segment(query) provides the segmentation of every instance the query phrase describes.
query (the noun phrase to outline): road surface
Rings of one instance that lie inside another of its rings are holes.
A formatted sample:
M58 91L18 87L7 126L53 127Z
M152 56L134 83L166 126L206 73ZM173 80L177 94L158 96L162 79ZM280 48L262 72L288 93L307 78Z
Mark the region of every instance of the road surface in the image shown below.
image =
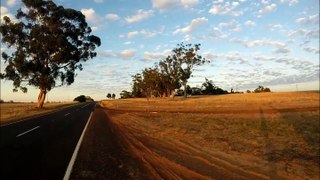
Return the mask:
M54 179L63 179L67 167L83 129L88 121L89 117L95 106L95 102L91 102L87 103L83 103L53 113L38 117L33 118L4 126L0 127L0 179Z

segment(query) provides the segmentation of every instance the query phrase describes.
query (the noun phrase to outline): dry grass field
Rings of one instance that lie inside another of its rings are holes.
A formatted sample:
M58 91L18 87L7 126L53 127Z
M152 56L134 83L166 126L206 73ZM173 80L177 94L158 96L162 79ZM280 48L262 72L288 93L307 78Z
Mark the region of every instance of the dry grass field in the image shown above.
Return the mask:
M319 92L294 92L288 93L235 94L215 96L166 99L141 99L107 100L103 101L99 104L105 108L106 114L111 120L111 125L116 128L111 132L120 135L122 144L128 144L126 149L134 156L141 161L143 166L148 170L149 175L157 179L170 179L179 177L200 179L223 178L228 174L227 178L262 179L319 179L320 151ZM103 137L100 138L97 154L104 152L99 147L103 146ZM88 137L86 141L92 145L93 140ZM92 177L98 178L95 173L91 172Z
M6 123L15 121L24 118L32 117L32 116L50 112L68 106L75 104L77 102L55 102L51 103L45 103L43 109L38 109L36 103L1 103L0 106L0 124L4 124Z

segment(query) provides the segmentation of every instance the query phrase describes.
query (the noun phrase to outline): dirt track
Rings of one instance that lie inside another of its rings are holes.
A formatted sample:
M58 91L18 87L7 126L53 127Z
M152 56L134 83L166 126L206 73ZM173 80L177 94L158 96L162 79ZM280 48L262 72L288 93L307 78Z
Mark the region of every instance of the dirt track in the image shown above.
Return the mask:
M277 175L256 167L247 167L240 163L235 159L220 152L208 152L200 148L187 143L187 142L164 140L147 136L137 130L129 129L119 122L113 121L109 116L116 112L97 107L95 111L81 147L71 179L267 179L271 177L279 179L281 177Z

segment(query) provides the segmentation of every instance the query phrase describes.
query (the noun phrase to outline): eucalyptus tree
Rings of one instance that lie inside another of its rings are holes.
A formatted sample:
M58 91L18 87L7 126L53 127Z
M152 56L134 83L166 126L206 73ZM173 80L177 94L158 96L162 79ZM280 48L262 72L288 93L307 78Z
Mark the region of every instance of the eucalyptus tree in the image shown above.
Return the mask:
M177 45L177 47L172 50L173 54L170 57L172 60L178 63L179 73L179 79L181 80L182 84L184 87L184 97L187 97L187 85L188 79L192 76L192 72L196 66L202 65L203 64L209 61L204 58L200 55L199 56L198 52L200 49L200 44L196 44L192 45L193 44L187 44L181 43Z
M15 21L6 16L3 19L0 26L0 32L2 36L1 42L6 44L8 48L13 49L13 53L9 54L5 52L2 53L2 57L7 65L3 73L1 73L1 79L13 80L13 92L19 89L24 92L27 92L27 86L34 86L39 88L40 92L38 98L38 107L42 109L47 92L57 86L68 85L72 84L76 75L75 71L83 68L81 63L86 61L96 56L95 48L101 45L100 38L91 34L92 30L88 25L83 14L79 11L58 6L54 2L47 0L21 0L26 8L20 9L17 12Z
M179 69L180 65L179 62L173 60L172 56L168 56L167 58L159 62L159 67L161 74L163 85L166 91L165 92L166 96L170 96L174 97L175 91L175 90L180 88L181 86L181 82L179 78Z

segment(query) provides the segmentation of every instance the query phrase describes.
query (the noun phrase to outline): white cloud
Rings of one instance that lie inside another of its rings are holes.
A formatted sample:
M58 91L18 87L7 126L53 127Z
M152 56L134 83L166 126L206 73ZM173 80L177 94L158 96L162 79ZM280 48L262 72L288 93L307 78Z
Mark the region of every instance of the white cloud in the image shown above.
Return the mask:
M305 29L301 29L294 31L290 31L288 34L289 37L292 37L298 35L304 36L308 31Z
M149 51L144 52L143 58L149 60L161 59L166 58L169 54L170 56L171 50L166 50L160 53L156 53L148 52Z
M315 14L315 15L310 16L296 19L296 22L302 25L307 25L311 24L312 25L319 25L319 14Z
M269 0L261 0L261 3L265 4L269 4L270 3Z
M271 23L269 26L268 24L268 29L271 31L280 31L284 30L284 29L283 25L279 24L274 24L272 25Z
M256 23L250 20L249 20L245 22L245 25L248 27L252 27L256 26Z
M187 34L192 32L199 28L199 26L200 26L205 23L208 22L208 19L204 17L200 17L202 18L197 18L192 20L190 24L183 28L179 28L174 31L173 34L184 33L186 33Z
M161 10L164 11L170 10L177 6L179 2L179 0L152 0L152 4L153 8L156 8Z
M259 13L262 14L268 13L274 11L276 9L277 5L273 3L274 4L271 4L259 10Z
M132 38L138 35L139 35L139 31L131 31L133 32L129 32L127 35L128 38Z
M239 2L232 2L232 6L235 7L239 6Z
M222 30L226 28L229 28L230 31L238 32L242 30L241 26L238 24L236 20L233 19L227 22L223 22L218 24L218 25L219 30Z
M237 11L235 10L240 4L239 2L235 2L229 3L231 2L226 2L223 4L222 5L223 1L222 2L216 3L214 3L214 4L209 11L210 14L214 15L218 15L218 14L222 15L226 15L239 16L243 14L245 12L242 10Z
M100 29L105 25L106 25L106 23L105 19L99 16L93 8L88 8L90 9L81 9L81 12L85 15L87 22L91 25L91 29L94 31L96 31Z
M214 29L213 27L213 30L209 37L213 40L219 40L224 39L228 37L229 37L230 34L229 33L225 33L227 32L219 29L220 28L215 27Z
M199 3L199 0L180 0L181 4L185 7L190 7L191 6Z
M11 7L15 6L18 2L18 0L7 0L6 4L10 7Z
M127 36L128 38L132 38L139 35L144 35L146 37L155 37L153 36L158 35L156 34L161 32L154 32L143 30L139 31L132 31L128 33L127 32Z
M291 50L289 48L285 47L281 47L276 50L272 52L274 53L279 54L286 54L291 52Z
M289 37L293 37L298 35L308 37L306 38L313 39L318 39L319 37L319 29L317 30L313 30L309 31L305 29L299 29L295 31L290 31L288 34Z
M92 31L97 31L99 28L100 27L94 26L91 27Z
M299 0L280 0L281 3L287 3L291 6L295 4L299 3Z
M258 40L249 41L240 39L231 39L230 42L242 44L246 47L251 48L262 46L273 46L278 48L277 52L284 52L288 50L287 48L286 50L287 44L279 41L275 41L266 39Z
M128 17L125 18L126 22L128 23L132 23L139 22L139 21L147 19L153 16L154 14L155 13L151 10L145 10L139 9L135 15Z
M0 7L1 16L0 14L1 21L4 19L2 18L6 16L10 18L10 20L15 21L17 20L14 15L13 15L9 12L8 8L7 8L3 6Z
M125 42L123 44L125 45L129 45L133 43L130 41Z
M233 19L227 22L223 22L218 24L218 27L221 29L228 28L234 26L236 23L237 22Z
M105 18L108 20L113 21L119 20L120 18L117 14L109 13L111 14L106 14Z
M152 4L153 8L159 9L161 11L166 11L173 10L178 7L190 8L191 7L199 3L199 0L152 0Z
M98 16L95 11L94 9L90 8L88 9L81 9L81 11L85 16L88 21L93 22L97 20Z
M279 41L265 40L255 40L253 41L246 42L246 46L250 48L252 47L263 46L275 46L281 48L285 47L286 45L287 44Z
M134 49L126 49L128 50L124 50L119 53L118 56L122 58L131 58L135 56L136 52L136 50Z
M319 49L318 49L314 47L305 47L304 50L311 53L319 54Z
M236 25L232 30L231 28L231 31L238 32L242 30L241 26L240 25Z

